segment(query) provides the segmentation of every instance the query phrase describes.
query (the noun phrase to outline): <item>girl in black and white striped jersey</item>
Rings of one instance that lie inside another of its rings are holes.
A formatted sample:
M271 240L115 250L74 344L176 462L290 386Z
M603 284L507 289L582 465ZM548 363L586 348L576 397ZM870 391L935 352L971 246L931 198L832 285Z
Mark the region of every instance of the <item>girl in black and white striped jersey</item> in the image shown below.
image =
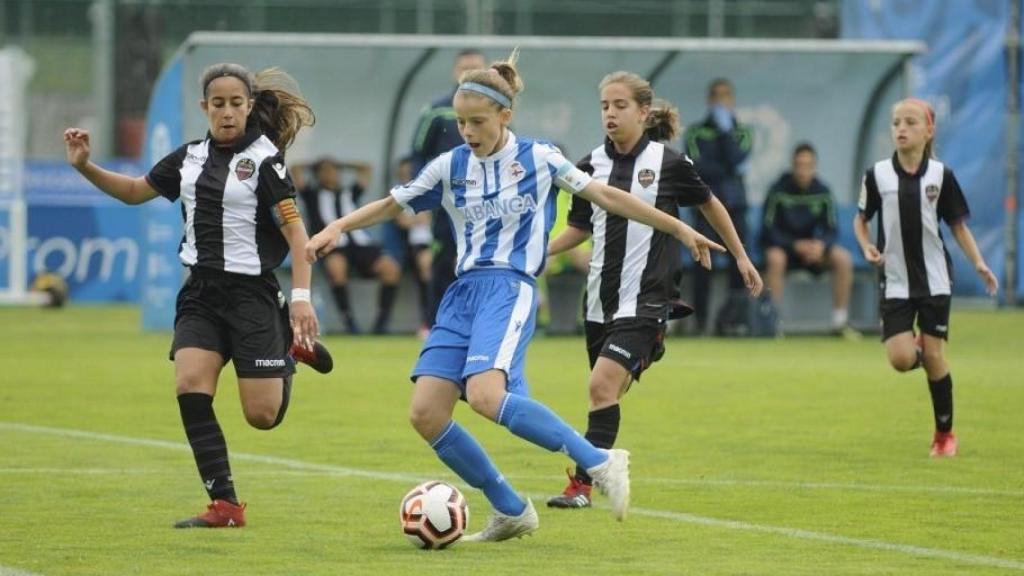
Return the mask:
M878 162L866 172L858 202L859 212L854 219L855 234L866 259L882 269L882 291L881 310L883 337L891 365L901 373L923 365L927 374L934 412L935 429L930 456L956 456L959 444L952 431L953 419L952 379L944 354L944 342L948 339L951 290L951 265L939 227L940 218L949 225L955 239L974 266L990 295L997 293L998 281L986 264L966 223L969 208L952 170L933 158L931 153L935 130L934 112L926 102L918 99L907 99L897 103L892 110L891 134L896 150L892 157ZM867 225L877 212L879 216L877 244L871 242ZM914 336L914 318L921 336Z
M570 226L549 245L550 256L572 248L593 234L594 242L587 284L585 323L587 349L592 372L590 378L590 408L586 438L600 448L611 448L616 440L620 421L619 399L630 385L663 351L663 338L675 287L673 277L680 257L678 245L667 235L638 222L628 221L574 196L568 220ZM660 142L671 140L678 128L678 112L666 102L656 101L650 83L633 73L616 72L605 77L600 84L602 118L607 136L604 143L578 163L578 167L598 180L627 191L664 212L677 217L679 206L698 206L736 259L739 272L752 296L760 295L762 280L746 254L728 212L698 176L690 159ZM579 466L564 492L548 501L549 507L576 508L590 506L590 477Z
M288 405L295 358L304 361L323 373L331 369L330 355L316 340L319 325L310 301L310 266L301 253L308 238L294 201L295 191L284 164L284 152L302 127L313 123L312 110L290 86L295 82L282 72L270 69L254 76L239 64L217 64L206 69L200 79L203 92L201 107L209 122L207 138L187 143L158 162L146 176L134 178L105 170L90 162L89 132L72 127L64 132L68 162L103 192L128 204L139 204L161 196L171 201L181 198L185 227L178 257L191 273L178 295L171 357L175 365L175 379L181 416L201 477L211 501L205 513L177 523L176 528L244 526L244 507L236 497L224 436L211 406L220 372L228 360L233 360L246 421L258 429L270 429L281 423ZM289 307L272 272L292 253L292 293Z

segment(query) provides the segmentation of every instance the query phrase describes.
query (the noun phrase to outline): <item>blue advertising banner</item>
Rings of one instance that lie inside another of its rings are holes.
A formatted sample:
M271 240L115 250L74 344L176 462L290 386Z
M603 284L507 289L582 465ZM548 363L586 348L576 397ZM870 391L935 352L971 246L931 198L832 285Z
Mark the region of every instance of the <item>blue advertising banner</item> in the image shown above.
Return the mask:
M930 50L912 60L910 93L930 102L936 112L937 127L935 144L936 156L954 171L967 197L972 214L969 225L988 264L997 277L1002 278L1005 266L1004 203L1006 184L1006 139L1005 122L1007 89L1005 43L1008 4L1003 0L967 0L955 2L928 2L851 0L842 3L842 37L848 39L920 40L928 44ZM945 237L955 268L955 293L984 295L984 286L947 230Z
M11 249L10 228L10 213L6 210L0 210L0 289L7 288L9 281L9 254Z
M142 212L144 268L142 306L142 319L144 330L169 330L173 328L176 297L184 273L177 256L178 247L182 235L181 206L158 197L144 206ZM155 86L147 120L146 139L143 156L146 170L184 142L182 113L183 61L179 54L166 68Z
M139 300L141 271L141 220L138 208L127 206L108 197L94 187L63 161L26 162L24 174L24 190L27 207L28 235L26 249L27 276L30 280L43 271L61 275L68 283L70 300L77 302L135 302ZM0 286L6 282L8 247L3 239L7 237L7 221L0 221ZM139 165L130 161L103 163L105 168L132 175L140 174Z

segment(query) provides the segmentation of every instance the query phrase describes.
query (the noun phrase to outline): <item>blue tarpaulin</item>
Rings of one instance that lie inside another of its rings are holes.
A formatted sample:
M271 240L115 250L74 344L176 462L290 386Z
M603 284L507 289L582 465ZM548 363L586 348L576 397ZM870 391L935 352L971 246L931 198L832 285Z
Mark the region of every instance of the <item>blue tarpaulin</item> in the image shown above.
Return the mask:
M850 0L842 4L842 36L848 39L917 40L927 43L929 51L912 59L911 93L932 103L937 115L936 156L955 172L967 196L972 215L969 224L988 266L1002 279L1005 265L1006 129L1007 93L1008 89L1005 42L1009 6L1005 0L968 0L945 2ZM959 294L983 295L984 286L947 231L946 242L955 266L954 291Z

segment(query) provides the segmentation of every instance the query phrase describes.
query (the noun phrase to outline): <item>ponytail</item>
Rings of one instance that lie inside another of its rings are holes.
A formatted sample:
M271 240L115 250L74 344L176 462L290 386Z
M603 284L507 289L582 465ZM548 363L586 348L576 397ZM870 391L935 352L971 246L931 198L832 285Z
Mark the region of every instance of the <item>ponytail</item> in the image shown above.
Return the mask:
M254 75L242 65L231 63L222 63L209 66L203 71L200 81L205 100L209 84L215 79L228 76L236 78L245 84L250 97L253 101L253 108L247 119L247 129L254 126L260 129L275 145L283 153L293 142L298 132L305 126L312 126L315 122L315 116L311 108L299 92L297 82L280 68L269 68Z
M669 102L660 98L654 100L649 112L644 128L645 134L652 140L658 142L664 142L671 141L679 131L680 127L679 113L677 108Z
M282 69L270 68L257 73L254 78L254 107L247 124L255 123L274 143L282 153L293 143L297 134L303 127L315 125L315 116L308 102L300 95L296 81Z

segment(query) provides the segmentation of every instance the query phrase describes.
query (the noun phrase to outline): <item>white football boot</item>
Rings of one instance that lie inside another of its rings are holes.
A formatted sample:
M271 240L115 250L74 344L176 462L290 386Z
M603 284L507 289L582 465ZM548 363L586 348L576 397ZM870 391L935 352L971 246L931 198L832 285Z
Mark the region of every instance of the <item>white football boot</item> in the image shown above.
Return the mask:
M483 530L466 536L461 539L467 542L495 542L507 540L513 538L520 538L537 530L539 526L539 519L531 500L527 499L526 509L519 516L511 516L494 511Z
M593 485L609 498L611 508L614 516L617 520L622 521L626 518L630 501L629 452L621 449L604 450L609 454L608 460L603 463L588 469L587 472L593 480Z

